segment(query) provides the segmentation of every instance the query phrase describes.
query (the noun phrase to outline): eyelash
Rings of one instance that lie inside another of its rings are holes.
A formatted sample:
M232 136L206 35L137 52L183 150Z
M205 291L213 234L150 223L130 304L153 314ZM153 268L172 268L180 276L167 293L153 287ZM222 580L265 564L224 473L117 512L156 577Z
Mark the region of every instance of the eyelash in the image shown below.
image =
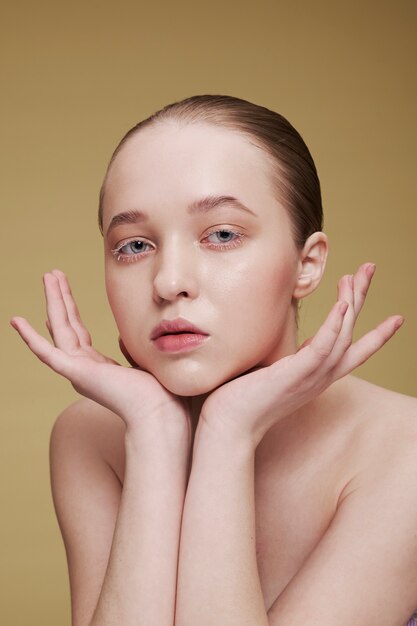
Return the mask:
M234 248L243 243L245 236L244 234L238 231L232 229L226 228L216 229L209 232L207 236L203 240L203 241L212 235L219 233L225 232L233 234L235 237L233 240L226 242L216 244L208 241L208 247L212 249L220 250Z
M142 252L128 254L121 252L125 247L135 243L142 243L148 246L152 245L140 239L132 239L123 242L111 251L117 261L130 263L129 262L136 262L139 258L144 256L152 250L146 250ZM208 242L207 246L211 249L220 250L230 249L238 246L243 242L245 235L241 232L226 228L222 228L211 231L202 241L215 234L225 232L230 233L236 237L233 240L222 243L218 243Z

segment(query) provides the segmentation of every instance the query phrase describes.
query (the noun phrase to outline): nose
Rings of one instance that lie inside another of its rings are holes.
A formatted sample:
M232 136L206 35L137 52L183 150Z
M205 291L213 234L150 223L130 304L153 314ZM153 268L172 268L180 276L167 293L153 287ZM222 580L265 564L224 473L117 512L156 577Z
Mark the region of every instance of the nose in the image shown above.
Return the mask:
M197 274L197 269L191 252L186 250L178 245L170 246L159 253L153 283L154 298L158 303L162 301L173 301L179 298L195 299L199 293Z

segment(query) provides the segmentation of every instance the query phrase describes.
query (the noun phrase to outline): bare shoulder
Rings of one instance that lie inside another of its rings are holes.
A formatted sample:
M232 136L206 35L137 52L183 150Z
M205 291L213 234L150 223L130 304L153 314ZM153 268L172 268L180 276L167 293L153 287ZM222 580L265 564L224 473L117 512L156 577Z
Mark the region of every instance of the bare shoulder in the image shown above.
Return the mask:
M72 622L75 626L89 623L97 603L108 562L121 497L124 468L124 424L119 417L90 400L83 399L71 405L58 416L51 434L50 454L52 495L59 524L66 549L71 590Z
M293 475L298 479L291 481L291 492L297 491L298 509L295 504L287 517L292 532L286 538L286 545L295 546L307 535L307 542L300 557L302 564L268 612L271 623L302 623L312 616L315 624L337 624L339 615L347 617L342 623L366 624L405 624L417 605L416 587L417 573L417 500L415 486L417 482L417 402L415 398L380 387L349 375L334 384L312 403L301 424L297 439L303 447ZM332 602L328 602L323 590L332 588ZM307 473L307 480L303 491L299 487ZM293 457L298 451L294 445L291 450ZM278 512L287 511L281 505Z
M414 482L417 478L417 399L373 384L353 376L349 376L342 383L339 388L341 404L341 418L351 420L354 427L354 435L351 442L357 469L366 470L368 477L373 473L392 476L396 471L401 472L405 481L407 476Z
M402 475L402 480L417 481L417 399L382 387L350 375L336 382L314 402L306 413L307 419L303 423L304 431L309 433L305 454L311 461L312 467L316 467L318 458L323 459L326 467L332 465L335 482L335 492L340 496L346 485L353 486L368 480L377 475L383 480L387 479L397 471ZM328 482L328 471L323 475Z
M86 398L82 398L64 409L56 420L51 433L51 457L52 471L54 471L54 461L70 456L74 458L81 455L91 459L99 457L109 464L122 482L124 470L124 443L125 425L119 417L104 407Z
M343 380L348 390L348 391L357 393L362 401L365 400L372 403L388 403L389 407L397 407L407 411L412 410L417 411L417 398L382 387L352 375L348 375Z
M417 398L384 388L353 376L348 376L344 381L342 391L349 399L348 406L352 406L354 415L361 418L367 428L388 432L406 435L417 431Z
M372 463L383 465L387 454L406 458L411 452L417 465L417 399L373 384L349 374L337 381L306 406L295 419L292 415L278 423L259 446L258 458L267 464L273 459L278 472L282 474L296 468L302 457L305 473L310 466L313 475L317 477L317 468L320 462L325 469L323 474L325 481L329 482L328 467L332 467L336 491L362 469Z

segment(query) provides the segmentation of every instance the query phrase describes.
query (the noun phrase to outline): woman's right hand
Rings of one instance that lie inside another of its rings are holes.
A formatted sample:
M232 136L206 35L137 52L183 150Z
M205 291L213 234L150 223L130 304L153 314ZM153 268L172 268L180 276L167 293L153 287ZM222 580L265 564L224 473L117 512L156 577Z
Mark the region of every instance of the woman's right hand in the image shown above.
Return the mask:
M44 284L48 319L46 323L54 345L37 333L24 318L14 317L10 322L35 355L55 371L68 379L76 391L106 407L121 417L130 431L143 430L148 423L154 429L156 424L160 424L167 436L191 439L191 421L188 407L185 400L176 396L163 387L153 375L141 369L125 367L106 357L93 348L90 335L82 322L65 274L57 269L44 275Z

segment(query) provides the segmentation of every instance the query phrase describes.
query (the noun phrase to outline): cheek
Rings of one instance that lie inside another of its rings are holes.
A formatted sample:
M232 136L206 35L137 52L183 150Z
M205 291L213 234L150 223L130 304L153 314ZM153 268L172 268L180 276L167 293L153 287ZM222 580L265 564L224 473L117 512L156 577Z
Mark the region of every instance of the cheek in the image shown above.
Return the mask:
M123 322L128 311L126 299L126 292L128 292L127 286L123 285L122 281L115 279L111 272L106 272L106 279L105 281L107 297L114 317L120 332L120 326Z
M226 292L228 304L224 306L239 322L248 323L251 327L262 327L265 322L272 319L281 320L288 314L288 310L291 305L296 277L296 263L294 263L280 257L266 264L264 260L258 263L254 262L232 276Z
M141 286L137 285L135 281L132 282L131 277L127 281L128 276L116 275L111 272L106 272L106 290L109 303L120 334L126 346L132 343L132 339L136 343L138 339L137 328L142 326L141 321L143 317L146 317L146 299Z
M221 342L219 353L221 359L217 359L219 375L224 367L232 377L269 359L274 360L284 353L292 342L294 315L292 296L296 279L297 263L290 258L284 259L280 256L267 264L262 260L248 265L244 271L235 274L223 291L225 295L220 304L221 316L219 325Z

